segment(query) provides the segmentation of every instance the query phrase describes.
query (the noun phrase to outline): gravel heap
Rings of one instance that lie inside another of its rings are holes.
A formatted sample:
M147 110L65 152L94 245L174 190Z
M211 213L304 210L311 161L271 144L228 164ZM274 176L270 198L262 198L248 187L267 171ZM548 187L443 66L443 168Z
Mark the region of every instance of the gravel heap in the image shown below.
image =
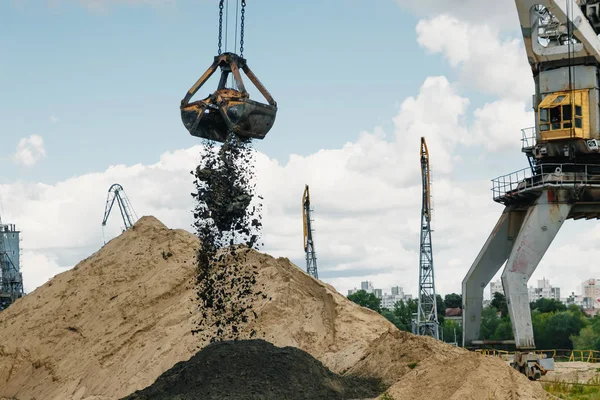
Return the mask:
M153 385L126 397L122 400L179 400L196 399L211 400L215 399L274 400L288 399L333 400L371 398L377 397L384 389L377 380L352 377L342 377L333 373L320 362L304 351L293 347L277 347L263 340L240 340L236 341L226 341L210 344L187 361L179 362L159 377Z

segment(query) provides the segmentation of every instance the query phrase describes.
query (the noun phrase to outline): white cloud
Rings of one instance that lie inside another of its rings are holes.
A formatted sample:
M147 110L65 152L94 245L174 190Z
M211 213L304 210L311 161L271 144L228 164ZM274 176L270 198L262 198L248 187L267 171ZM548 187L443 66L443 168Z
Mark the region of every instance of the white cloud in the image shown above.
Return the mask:
M363 132L357 141L336 149L323 150L305 157L292 155L287 163L281 164L261 153L256 154L258 192L265 197L263 213L265 251L273 255L289 257L304 269L300 201L305 183L309 184L314 207L316 249L321 277L342 292L359 285L361 280L370 279L379 287L403 286L407 292L417 294L421 185L418 151L421 134L426 137L436 178L434 184L434 242L437 288L439 292L460 291L460 283L500 214L502 207L490 200L489 179L474 178L475 170L462 170L459 157L462 147L468 145L484 151L489 140L502 141L501 135L508 127L497 115L507 112L522 113L515 119L522 121L528 118L521 106L501 101L489 104L473 111L475 123L468 126L469 103L445 77L430 77L425 80L417 96L407 98L401 105L394 122L394 132ZM101 222L108 188L114 183L122 184L138 215L154 215L170 227L192 230L193 182L189 173L199 162L200 145L192 148L165 153L155 165L113 166L100 173L91 173L53 184L14 183L0 186L4 201L4 220L18 225L23 234L25 284L30 289L43 282L51 275L71 267L103 245ZM558 283L565 265L545 260L540 267L541 273ZM120 215L116 213L111 216L105 231L107 240L120 233ZM585 269L589 259L578 257L569 261L569 268ZM565 237L556 247L568 244L579 246ZM486 129L487 124L497 124L498 128ZM460 169L460 180L453 176Z
M534 92L532 74L527 59L520 34L512 39L502 40L498 29L479 23L473 23L446 15L442 15L419 21L416 28L419 44L430 52L436 54L441 54L447 59L451 66L459 69L462 83L467 86L479 92L530 103L531 96Z
M54 124L60 122L60 120L57 116L53 115L51 115L49 119L50 122Z
M487 24L492 24L504 30L511 30L518 31L520 27L515 5L514 0L497 0L493 1L471 0L447 0L443 1L437 0L394 0L400 7L414 13L419 17L427 18L433 16L441 14L448 14L466 21L479 23L484 20Z
M34 134L27 138L23 138L19 141L16 152L13 156L13 160L16 164L28 167L33 166L46 157L46 153L44 145L44 141L42 137Z

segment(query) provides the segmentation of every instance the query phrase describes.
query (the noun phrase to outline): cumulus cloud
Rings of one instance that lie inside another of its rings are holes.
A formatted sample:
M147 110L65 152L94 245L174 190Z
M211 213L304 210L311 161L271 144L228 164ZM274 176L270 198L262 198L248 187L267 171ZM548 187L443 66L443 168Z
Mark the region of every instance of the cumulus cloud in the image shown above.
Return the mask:
M463 84L482 93L498 96L504 99L510 99L529 102L534 90L533 79L520 33L511 39L501 39L499 30L489 25L469 22L447 15L441 15L419 21L416 28L418 43L430 52L436 54L442 54L448 61L452 67L458 68Z
M34 134L27 138L23 138L19 141L16 152L13 156L13 160L16 164L28 167L32 167L33 166L46 157L46 151L44 145L44 141L42 137Z
M275 256L290 257L300 268L305 269L302 244L301 198L305 183L309 184L315 212L315 237L320 277L342 292L359 285L361 280L370 279L379 287L403 286L407 292L417 294L421 192L421 185L418 150L421 136L426 137L436 178L433 185L435 230L433 236L437 288L440 293L460 292L461 281L503 209L490 199L489 179L474 178L475 171L460 169L460 180L454 176L461 167L459 155L465 146L480 146L501 133L502 119L495 121L496 110L520 111L501 102L493 103L471 111L468 102L445 77L428 77L417 95L404 100L393 120L393 131L362 132L358 139L336 149L325 149L305 157L293 155L283 164L261 153L255 154L258 192L264 196L264 251ZM30 290L52 275L71 267L103 245L102 218L108 189L113 182L122 184L138 215L154 215L168 226L192 231L193 181L189 172L199 163L201 146L166 152L155 165L118 165L101 172L83 175L50 185L39 183L16 183L1 185L6 221L18 224L23 233L24 262L23 268L26 285ZM108 240L121 233L120 214L114 213L103 233ZM541 265L540 272L551 279L558 278L565 265ZM569 263L584 266L589 260L577 258ZM499 124L498 130L486 129L486 124ZM466 123L471 115L475 123Z
M453 0L449 1L431 0L394 0L401 8L412 12L420 17L427 18L433 15L448 14L469 22L478 22L485 21L486 24L492 24L504 30L510 30L519 31L519 23L514 0L500 0L492 1L470 0Z

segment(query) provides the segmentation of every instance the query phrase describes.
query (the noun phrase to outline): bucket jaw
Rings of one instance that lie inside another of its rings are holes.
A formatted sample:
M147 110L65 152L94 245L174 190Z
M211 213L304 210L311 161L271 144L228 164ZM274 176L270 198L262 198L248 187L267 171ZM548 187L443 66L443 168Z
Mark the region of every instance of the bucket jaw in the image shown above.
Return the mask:
M214 62L192 87L181 102L180 110L182 122L191 135L198 137L224 143L230 131L244 138L263 139L272 127L276 118L277 104L248 66L245 59L233 53L224 53L214 58ZM204 99L193 102L189 102L199 89L215 72L220 66L221 76L217 90ZM241 77L240 68L267 100L268 104L261 103L250 99ZM238 89L226 88L226 84L229 74L233 74Z

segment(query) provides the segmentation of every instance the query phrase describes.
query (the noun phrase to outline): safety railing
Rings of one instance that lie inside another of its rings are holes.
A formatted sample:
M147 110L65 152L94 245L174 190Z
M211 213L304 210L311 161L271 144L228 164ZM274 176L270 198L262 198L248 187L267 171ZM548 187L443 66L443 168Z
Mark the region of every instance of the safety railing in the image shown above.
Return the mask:
M552 358L558 362L576 362L578 361L592 363L600 363L600 351L592 350L580 350L558 349L553 349L549 350L535 350L534 353L542 355L543 353L548 358ZM475 351L483 355L497 357L507 360L511 359L515 352L492 349L479 349Z
M535 127L531 127L527 128L521 129L522 135L522 150L534 147L536 143L536 132Z
M539 164L532 168L525 168L509 174L498 177L492 180L492 185L493 199L497 201L516 196L521 193L527 191L540 187L548 186L585 185L596 184L600 185L600 165L572 164Z

